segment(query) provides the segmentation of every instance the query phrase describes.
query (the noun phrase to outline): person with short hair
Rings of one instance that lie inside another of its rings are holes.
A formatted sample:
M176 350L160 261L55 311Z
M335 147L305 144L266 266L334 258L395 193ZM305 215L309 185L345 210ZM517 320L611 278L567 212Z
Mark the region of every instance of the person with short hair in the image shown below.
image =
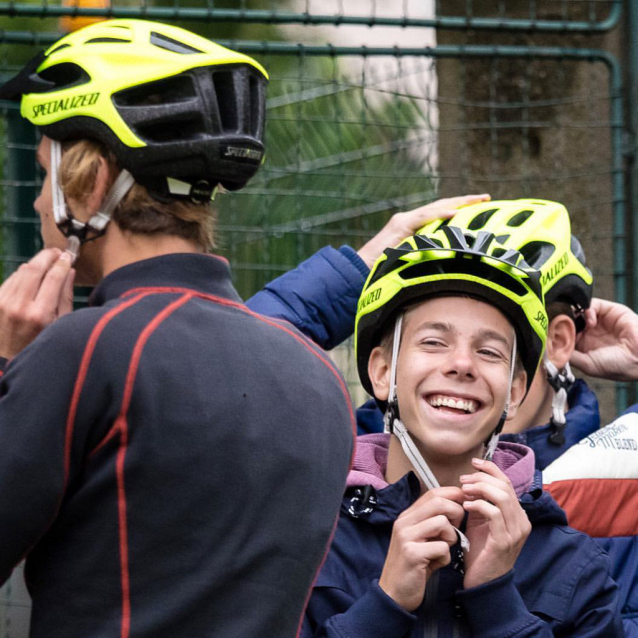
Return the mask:
M355 332L357 364L361 382L383 408L387 433L360 437L332 546L310 598L302 633L304 637L468 636L492 638L545 636L602 637L623 635L616 585L610 577L608 556L587 536L568 527L564 514L541 485L532 450L520 444L498 442L504 424L515 415L533 379L544 348L547 324L539 272L528 266L519 251L502 249L493 233L456 227L451 220L428 234L412 236L395 248L388 248L374 266L359 300Z
M353 449L354 416L345 383L325 353L288 324L256 314L244 305L232 285L227 260L208 253L214 234L209 201L217 188L239 190L259 169L263 153L266 72L254 59L224 48L181 28L140 20L107 20L63 37L0 89L0 98L20 100L22 114L42 131L37 157L46 175L36 205L46 249L18 269L0 288L0 486L0 583L26 555L26 578L33 601L31 637L161 637L295 636L306 601L332 534ZM71 312L73 276L78 284L95 285L88 308Z

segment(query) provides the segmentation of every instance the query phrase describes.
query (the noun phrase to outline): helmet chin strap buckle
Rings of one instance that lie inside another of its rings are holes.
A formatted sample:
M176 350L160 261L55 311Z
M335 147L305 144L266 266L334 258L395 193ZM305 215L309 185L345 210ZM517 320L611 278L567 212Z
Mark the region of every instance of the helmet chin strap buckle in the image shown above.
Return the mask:
M81 244L80 240L77 236L73 235L68 235L67 239L65 252L69 254L72 260L72 265L76 261L79 253L79 249Z
M112 213L134 184L134 179L130 173L123 169L118 176L106 195L99 210L86 222L82 222L73 217L68 208L58 177L58 173L62 155L60 142L51 139L51 164L50 168L53 212L55 224L67 239L66 252L71 255L73 262L77 259L81 245L86 242L100 237L105 231L108 224L111 220Z
M566 363L564 368L560 370L545 356L543 363L547 374L548 381L554 391L554 395L552 401L552 415L550 421L551 428L552 430L548 436L548 441L554 445L560 446L565 444L566 439L564 433L566 425L566 418L565 414L568 402L568 394L575 382L575 378L571 370L569 363Z

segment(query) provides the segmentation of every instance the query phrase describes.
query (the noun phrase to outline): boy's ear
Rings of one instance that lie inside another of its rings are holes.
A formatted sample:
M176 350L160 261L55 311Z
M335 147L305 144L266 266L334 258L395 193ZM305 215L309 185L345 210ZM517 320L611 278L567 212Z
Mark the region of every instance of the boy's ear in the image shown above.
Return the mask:
M75 201L69 198L69 202L76 211L81 211L79 218L84 222L99 211L110 188L114 180L113 173L115 172L104 157L100 157L93 188L85 197L82 201Z
M389 395L390 373L390 365L387 360L385 351L381 346L377 346L372 351L368 363L368 373L374 392L375 397L382 401L387 400Z
M552 363L560 370L568 363L575 348L576 340L576 331L574 322L567 314L559 314L549 324L547 342L547 356Z
M522 369L517 373L515 373L512 382L509 410L507 420L514 418L517 412L518 408L522 402L525 396L527 375L525 371Z

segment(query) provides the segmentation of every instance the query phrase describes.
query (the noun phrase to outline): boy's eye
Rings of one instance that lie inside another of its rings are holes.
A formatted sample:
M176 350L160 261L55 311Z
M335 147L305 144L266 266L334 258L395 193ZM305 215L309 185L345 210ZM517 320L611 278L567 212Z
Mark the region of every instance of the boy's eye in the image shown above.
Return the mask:
M421 342L422 345L431 347L442 346L444 345L442 341L435 339L423 339Z
M493 358L503 358L500 352L487 348L483 348L479 350L479 353L488 357Z

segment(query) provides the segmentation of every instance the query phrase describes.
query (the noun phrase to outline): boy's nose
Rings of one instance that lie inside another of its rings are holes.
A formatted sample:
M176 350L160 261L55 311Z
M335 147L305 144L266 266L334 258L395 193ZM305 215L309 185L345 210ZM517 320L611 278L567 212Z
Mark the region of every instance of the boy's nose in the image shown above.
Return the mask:
M456 376L462 378L475 378L475 366L473 357L469 348L465 347L456 347L451 352L445 363L445 367L444 374Z

